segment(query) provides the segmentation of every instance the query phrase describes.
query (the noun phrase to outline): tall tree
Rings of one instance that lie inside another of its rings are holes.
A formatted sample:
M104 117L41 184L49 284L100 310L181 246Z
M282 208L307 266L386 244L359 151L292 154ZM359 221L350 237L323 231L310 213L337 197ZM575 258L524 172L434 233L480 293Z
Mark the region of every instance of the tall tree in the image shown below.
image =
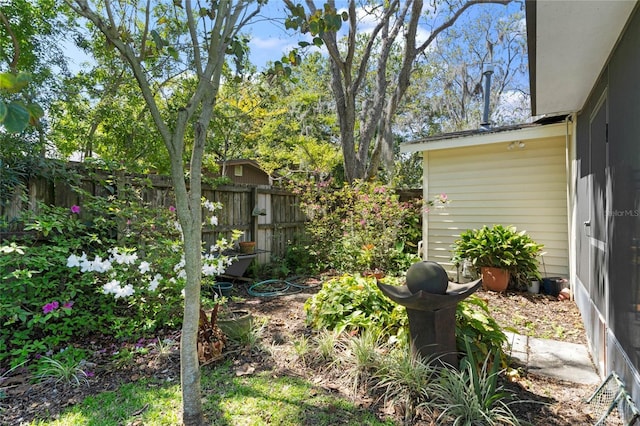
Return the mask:
M442 122L444 131L453 131L476 128L481 124L484 107L485 88L483 73L489 65L494 69L491 79L489 120L500 125L526 121L530 115L528 107L528 92L526 41L526 30L522 11L514 4L507 13L496 17L495 10L497 6L491 5L472 17L464 17L460 24L447 30L433 47L426 53L424 63L435 69L431 82L433 107L445 118Z
M138 84L140 91L169 155L178 217L183 233L186 278L183 325L181 336L181 383L183 402L183 424L188 425L201 425L204 421L202 412L199 363L196 349L200 302L202 210L201 203L201 172L207 132L213 114L226 53L242 55L241 42L238 38L239 32L258 12L264 0L220 0L204 5L198 2L194 8L190 0L132 2L127 0L88 1L84 0L65 0L75 13L87 19L106 39L107 43L117 50L130 69ZM170 95L178 89L183 95L178 100ZM183 159L188 155L188 177ZM186 137L187 131L193 132L191 138ZM163 116L162 110L170 112Z
M332 87L340 126L340 137L344 159L345 174L349 181L374 178L382 162L387 170L393 169L393 152L394 138L392 132L393 119L409 86L416 60L436 39L441 32L452 26L461 15L472 6L483 3L494 3L507 4L510 0L449 0L435 1L426 14L429 21L429 34L423 41L418 37L420 25L425 14L423 0L390 0L383 3L366 1L361 1L358 10L356 0L349 0L347 10L339 15L334 0L329 0L319 9L313 0L305 0L306 8L289 0L285 0L291 14L286 26L315 35L314 44L325 45L331 60ZM396 71L390 76L388 63L395 44L401 45L402 59ZM365 13L375 24L367 34L358 31L359 12ZM339 45L338 34L342 21L346 21L348 26L344 49ZM363 95L366 78L371 71L374 75L374 85L372 91ZM355 55L359 37L364 38L365 47L361 55ZM360 109L356 106L359 101L363 103Z

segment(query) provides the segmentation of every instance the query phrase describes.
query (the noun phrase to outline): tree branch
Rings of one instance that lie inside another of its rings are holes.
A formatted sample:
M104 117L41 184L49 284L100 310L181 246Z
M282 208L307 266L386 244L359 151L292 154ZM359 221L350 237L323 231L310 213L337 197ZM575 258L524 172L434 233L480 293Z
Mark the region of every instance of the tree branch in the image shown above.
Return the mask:
M11 39L14 49L12 61L10 62L9 67L13 73L17 73L17 64L19 59L20 53L20 47L18 39L13 31L9 22L4 15L0 9L0 20L5 27Z

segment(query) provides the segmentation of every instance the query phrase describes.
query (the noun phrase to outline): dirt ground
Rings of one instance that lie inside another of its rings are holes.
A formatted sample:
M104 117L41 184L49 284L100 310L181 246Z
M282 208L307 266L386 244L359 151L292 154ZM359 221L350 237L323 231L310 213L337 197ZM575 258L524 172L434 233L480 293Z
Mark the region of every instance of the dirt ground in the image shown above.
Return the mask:
M37 418L53 418L66 407L76 404L88 395L116 389L120 384L152 376L168 381L179 381L179 357L177 343L167 356L159 357L152 348L146 355L136 357L134 362L122 365L112 363L103 349L114 342L93 340L82 343L94 349L96 356L90 360L95 369L95 376L89 378L88 385L73 387L59 384L52 387L51 383L30 384L31 377L23 372L18 372L1 381L0 391L0 424L15 425ZM586 343L578 309L572 301L560 301L549 296L520 293L497 294L480 290L477 294L488 302L492 314L501 325L511 327L520 333L577 343ZM595 387L554 380L522 371L519 376L504 383L522 402L511 406L519 418L535 425L566 426L594 424L594 412L583 400L594 392ZM320 280L307 281L312 287L299 293L267 298L248 296L246 283L237 283L236 295L242 300L229 303L229 308L249 309L256 318L264 320L263 343L282 349L282 354L291 353L291 346L295 338L312 333L305 325L304 301L321 287ZM315 371L295 361L289 356L273 356L273 351L253 351L249 354L231 350L229 357L233 357L235 368L259 371L271 370L276 374L290 374L307 378L324 389L353 397L347 390L348 386L320 371ZM380 418L400 418L401 414L366 395L361 395L355 402L377 413ZM162 338L179 342L179 331L165 333ZM434 424L425 419L412 423L416 425ZM215 368L214 364L202 368ZM149 343L150 348L157 347Z

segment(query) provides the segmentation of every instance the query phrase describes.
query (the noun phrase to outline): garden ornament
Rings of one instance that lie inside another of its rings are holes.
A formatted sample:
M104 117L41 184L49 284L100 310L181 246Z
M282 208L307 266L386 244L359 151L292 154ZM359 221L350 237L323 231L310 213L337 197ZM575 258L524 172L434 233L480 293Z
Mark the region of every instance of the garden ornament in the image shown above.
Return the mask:
M463 284L449 282L446 272L442 266L435 262L429 261L421 261L412 265L407 272L406 284L402 286L387 285L378 281L377 285L384 294L395 302L406 307L409 321L409 329L412 352L424 359L431 360L435 358L440 363L458 367L455 330L457 325L455 316L457 303L469 296L481 286L481 279Z

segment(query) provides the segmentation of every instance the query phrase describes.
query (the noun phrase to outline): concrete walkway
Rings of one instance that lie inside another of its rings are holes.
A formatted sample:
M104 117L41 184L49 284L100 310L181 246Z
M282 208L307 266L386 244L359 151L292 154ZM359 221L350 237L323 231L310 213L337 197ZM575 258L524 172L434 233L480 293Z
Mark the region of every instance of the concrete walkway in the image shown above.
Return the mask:
M523 364L529 372L575 383L597 385L603 381L597 373L593 364L589 353L585 345L564 342L546 339L540 339L506 332L511 348L511 356Z

